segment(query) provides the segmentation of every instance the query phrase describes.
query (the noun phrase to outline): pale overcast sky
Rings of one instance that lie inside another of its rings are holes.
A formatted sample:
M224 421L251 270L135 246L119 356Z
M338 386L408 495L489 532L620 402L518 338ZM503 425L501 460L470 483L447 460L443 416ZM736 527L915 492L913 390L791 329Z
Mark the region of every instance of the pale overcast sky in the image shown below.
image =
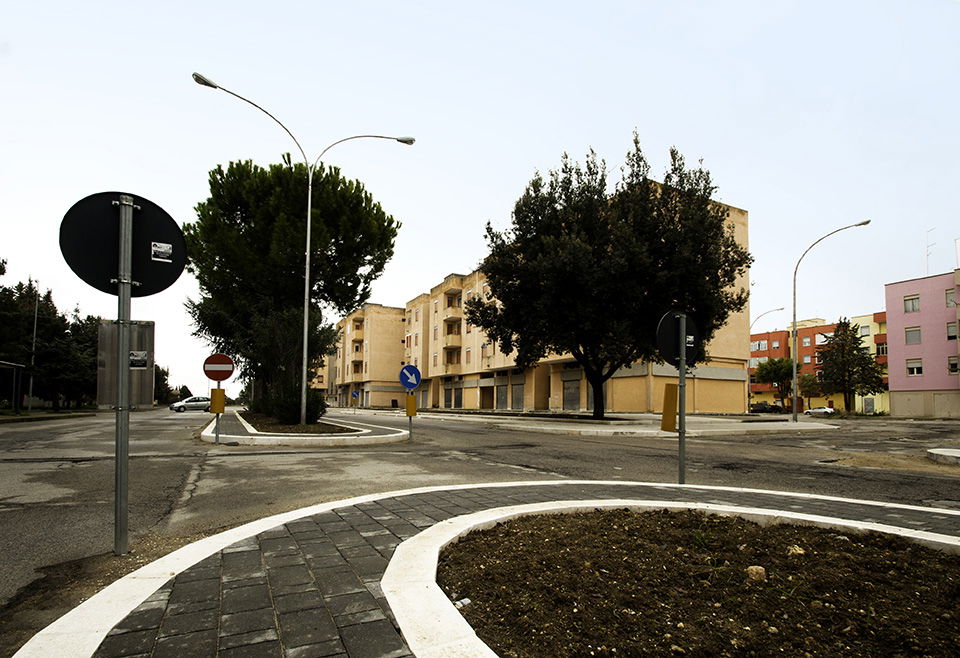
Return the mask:
M960 4L956 0L657 2L301 2L5 2L0 9L0 256L9 262L4 286L32 277L51 290L59 309L116 318L116 298L88 287L69 270L58 249L59 222L73 203L93 193L116 190L142 196L160 205L181 224L195 220L194 206L207 196L207 172L218 164L246 158L266 167L296 146L266 115L222 92L199 86L190 77L195 70L268 109L296 135L312 160L331 142L357 133L415 135L414 147L376 140L356 140L331 149L325 160L361 182L402 225L394 258L375 287L371 302L400 306L453 272L471 272L485 254L484 223L507 227L513 204L535 172L556 168L564 151L581 160L591 146L606 161L615 181L635 128L656 175L662 174L672 145L692 163L702 160L719 187L718 200L750 211L752 318L782 305L755 324L754 331L784 329L789 321L792 268L808 244L835 228L870 218L872 225L839 233L820 244L803 260L798 279L798 317L831 319L882 310L884 283L950 271L957 266L960 86ZM206 390L201 361L213 351L189 333L193 331L182 303L198 289L187 273L173 287L152 297L133 299L133 319L157 321L156 362L171 369L171 384Z

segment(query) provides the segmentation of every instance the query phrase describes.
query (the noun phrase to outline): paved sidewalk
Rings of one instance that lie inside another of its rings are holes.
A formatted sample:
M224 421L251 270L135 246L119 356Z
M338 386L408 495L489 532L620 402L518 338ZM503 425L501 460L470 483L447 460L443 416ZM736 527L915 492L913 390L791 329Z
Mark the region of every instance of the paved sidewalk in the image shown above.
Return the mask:
M604 482L560 481L434 487L340 501L286 515L284 521L270 527L255 523L229 532L249 530L251 534L173 568L165 566L168 579L119 613L108 608L122 597L103 596L90 619L120 619L100 642L71 654L69 647L85 645L65 630L38 633L16 656L80 655L104 657L145 656L291 656L403 657L411 654L379 584L389 561L399 543L444 520L492 508L555 501L636 499L644 501L685 502L777 510L881 524L960 538L960 511L878 503L802 494L691 485ZM138 571L128 576L136 586Z

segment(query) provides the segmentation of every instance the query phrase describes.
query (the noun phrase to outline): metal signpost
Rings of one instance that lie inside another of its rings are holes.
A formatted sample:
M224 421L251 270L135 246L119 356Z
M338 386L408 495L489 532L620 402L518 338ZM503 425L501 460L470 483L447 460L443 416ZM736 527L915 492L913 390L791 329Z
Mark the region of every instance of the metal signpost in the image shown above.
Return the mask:
M399 379L402 386L407 389L407 393L405 405L406 414L408 418L408 430L409 438L412 439L413 435L412 429L413 427L412 420L416 413L416 405L415 390L421 382L422 377L418 367L411 365L405 365L400 372Z
M204 361L203 370L208 379L217 381L217 388L211 391L211 401L210 410L216 414L215 427L215 443L219 445L220 429L220 418L224 410L224 394L221 388L221 382L229 378L234 373L234 362L229 356L221 353L217 353L210 356Z
M677 427L679 443L678 456L678 484L685 484L685 427L686 377L687 361L695 361L699 347L699 336L695 325L684 312L670 311L661 318L657 330L657 341L662 357L669 363L678 368L678 397L677 410L678 420Z
M101 291L118 297L118 389L116 406L114 551L117 556L128 553L128 483L130 384L130 313L131 297L149 296L166 289L178 279L186 264L186 244L181 229L169 214L149 200L121 192L105 192L89 196L75 203L65 215L61 223L59 240L61 252L68 265L84 282Z

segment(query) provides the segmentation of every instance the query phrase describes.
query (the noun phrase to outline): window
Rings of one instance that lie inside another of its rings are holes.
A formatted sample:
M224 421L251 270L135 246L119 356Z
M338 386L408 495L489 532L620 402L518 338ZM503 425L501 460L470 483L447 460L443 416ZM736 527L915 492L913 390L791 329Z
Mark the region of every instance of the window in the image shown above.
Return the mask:
M946 336L947 340L957 340L957 322L948 322L946 326Z
M826 344L828 338L833 336L833 332L827 333L816 333L815 339L816 345L822 345Z
M945 301L947 307L953 307L957 306L957 302L955 290L954 288L950 288L945 291Z
M354 330L358 330L358 331L363 329L363 321L361 320L356 320L354 323Z
M887 351L887 343L876 343L876 355L881 356L886 356L888 352Z
M437 366L438 362L438 355L439 354L435 353L433 355L433 366Z
M438 338L438 325L435 325L434 328L434 340L437 340Z
M778 349L780 346L780 341L778 340L774 340L771 342L773 350L774 349Z
M760 350L759 349L759 341L751 341L750 346L750 350L751 352Z
M923 374L922 359L908 359L906 363L907 376L918 376Z
M802 346L807 347L811 346L811 341L809 336L802 338Z
M911 295L909 296L905 296L903 301L904 305L904 312L907 313L915 312L919 312L920 308L920 302L919 295Z
M912 345L921 344L921 331L920 327L909 327L905 329L905 343L908 345Z
M472 363L471 362L471 348L466 348L465 353L465 362L468 364Z
M470 323L466 323L466 333L470 334L472 330L472 326Z
M767 350L768 348L768 341L764 339L759 341L759 349L762 350Z
M960 373L960 357L956 356L948 356L948 374L955 375Z
M416 309L415 312L415 322L419 322L419 309Z
M810 364L811 362L811 356L809 355L804 355L803 358L803 363L806 364Z
M869 325L864 325L859 327L859 335L862 337L871 335L871 330Z
M418 346L419 344L419 333L415 333L414 336L414 346Z
M412 339L411 335L407 334L405 340L405 344L407 349L410 349L412 346Z

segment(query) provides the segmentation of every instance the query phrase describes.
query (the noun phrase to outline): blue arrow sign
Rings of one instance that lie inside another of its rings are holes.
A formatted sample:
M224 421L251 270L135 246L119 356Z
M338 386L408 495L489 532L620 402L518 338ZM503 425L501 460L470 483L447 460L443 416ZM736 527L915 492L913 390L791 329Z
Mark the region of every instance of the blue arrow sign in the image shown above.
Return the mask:
M353 398L357 398L359 397L359 393L357 391L353 391L351 394L352 399Z
M415 389L421 383L421 374L418 368L412 365L406 365L401 369L399 378L402 385L408 389Z

